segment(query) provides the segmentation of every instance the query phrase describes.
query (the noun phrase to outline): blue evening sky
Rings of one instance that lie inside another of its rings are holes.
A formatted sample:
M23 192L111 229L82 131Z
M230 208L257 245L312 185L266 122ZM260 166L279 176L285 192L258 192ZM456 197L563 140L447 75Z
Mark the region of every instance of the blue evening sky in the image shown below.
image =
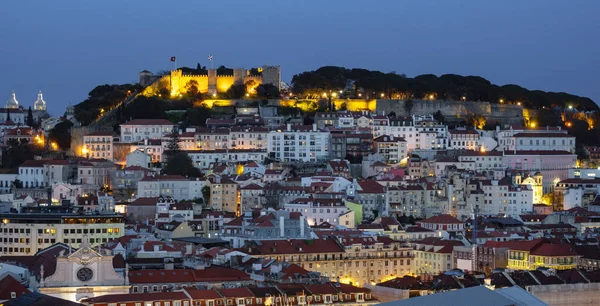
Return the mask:
M208 1L40 0L0 0L0 95L2 106L14 88L20 103L27 107L35 101L37 91L41 89L53 115L61 115L67 105L80 103L94 87L101 84L135 82L141 69L156 71L171 68L170 56L177 56L177 65L195 66L197 62L209 66L207 55L214 55L214 66L249 67L271 64L282 66L282 80L289 83L294 74L326 65L366 68L386 72L394 71L412 76L427 73L439 74L450 73L481 76L497 84L518 84L530 89L568 92L600 100L599 78L600 72L600 1L588 0L559 1L551 0L507 1L468 0L408 1L395 0L383 1L324 0L316 1Z

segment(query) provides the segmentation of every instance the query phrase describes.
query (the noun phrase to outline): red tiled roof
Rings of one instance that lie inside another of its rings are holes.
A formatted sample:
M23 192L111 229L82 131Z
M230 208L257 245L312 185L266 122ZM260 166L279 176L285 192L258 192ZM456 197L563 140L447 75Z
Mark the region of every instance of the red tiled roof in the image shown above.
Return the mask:
M239 281L250 280L249 275L237 269L216 266L212 266L201 270L182 269L170 270L141 270L129 271L129 279L131 284L156 283L186 283L205 282L216 283L230 281Z
M249 254L259 254L263 255L272 254L288 254L311 253L327 253L344 252L344 249L332 238L323 239L305 240L301 239L281 240L267 240L261 241L261 245L256 245L246 249L241 250Z
M138 198L129 204L129 205L136 206L156 206L157 200L158 202L158 197L145 197L147 198L142 197L140 198Z
M162 251L173 252L179 251L179 250L168 245L164 242L160 241L146 241L141 248L142 249L146 252L150 252L154 251L154 246L160 246L160 250Z
M127 303L139 302L143 303L149 301L162 301L183 300L187 300L189 299L185 293L180 291L181 292L147 292L143 294L115 294L103 295L95 297L84 299L83 302L90 305L98 304Z
M189 294L192 299L217 299L221 298L221 296L218 291L214 289L208 290L204 290L192 288L186 288L185 291Z
M548 256L574 256L578 255L570 244L557 244L545 243L531 251L531 255Z
M380 184L375 181L369 180L371 181L364 181L358 182L359 185L361 189L358 193L384 193L384 187Z
M222 297L230 298L234 298L247 297L254 296L254 294L247 288L243 287L241 288L240 288L219 289L219 292L224 296Z
M29 293L30 291L18 281L10 275L6 274L0 281L0 301L12 299L11 293L15 293L17 298L18 297L25 293Z
M435 216L416 222L419 224L429 223L442 224L463 224L465 223L450 215L444 214L442 215Z

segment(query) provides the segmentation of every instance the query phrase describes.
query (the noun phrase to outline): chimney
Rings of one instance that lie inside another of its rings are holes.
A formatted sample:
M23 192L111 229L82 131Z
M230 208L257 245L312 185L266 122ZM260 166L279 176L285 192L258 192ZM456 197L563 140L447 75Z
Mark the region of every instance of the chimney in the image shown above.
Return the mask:
M148 140L146 137L144 140L144 145L147 146L148 144Z
M300 223L299 221L300 227L300 236L303 237L304 237L305 233L305 229L304 224L305 222L305 218L302 214L300 217Z
M317 124L315 123L313 123L312 128L313 131L317 131Z
M291 131L291 123L287 123L287 131Z
M284 220L285 220L284 216L280 216L280 223L279 221L280 229L280 237L284 237L285 235L285 229Z

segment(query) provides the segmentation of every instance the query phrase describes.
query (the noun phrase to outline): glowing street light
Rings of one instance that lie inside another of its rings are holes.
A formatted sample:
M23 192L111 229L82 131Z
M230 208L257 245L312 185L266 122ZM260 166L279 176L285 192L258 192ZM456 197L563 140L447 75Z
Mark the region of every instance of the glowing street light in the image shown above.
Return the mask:
M215 97L218 95L215 93L213 93L212 96Z
M381 97L383 98L385 96L384 93L381 93Z
M502 103L505 101L503 99L499 99L499 102Z
M249 97L249 93L245 93L247 94L244 96Z
M520 106L521 106L521 102L517 102L517 105Z
M436 97L432 94L430 94L429 97L430 100L432 100Z
M569 109L573 109L573 106L571 105L568 106Z
M462 96L461 100L462 99L464 101L466 101L466 96Z
M536 125L533 121L531 124L530 122L530 127L533 128L537 127L536 126Z
M360 93L359 92L358 97L361 97L363 95Z

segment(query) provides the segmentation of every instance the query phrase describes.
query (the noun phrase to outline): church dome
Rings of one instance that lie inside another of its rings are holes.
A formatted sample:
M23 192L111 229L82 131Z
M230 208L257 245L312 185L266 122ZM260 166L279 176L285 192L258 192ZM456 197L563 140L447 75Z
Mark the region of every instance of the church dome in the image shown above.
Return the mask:
M12 92L11 98L8 99L6 104L6 108L18 108L19 104L16 98L16 94L14 90Z
M43 95L41 91L39 91L37 100L34 103L34 110L39 111L45 111L46 109L46 103L43 98Z

